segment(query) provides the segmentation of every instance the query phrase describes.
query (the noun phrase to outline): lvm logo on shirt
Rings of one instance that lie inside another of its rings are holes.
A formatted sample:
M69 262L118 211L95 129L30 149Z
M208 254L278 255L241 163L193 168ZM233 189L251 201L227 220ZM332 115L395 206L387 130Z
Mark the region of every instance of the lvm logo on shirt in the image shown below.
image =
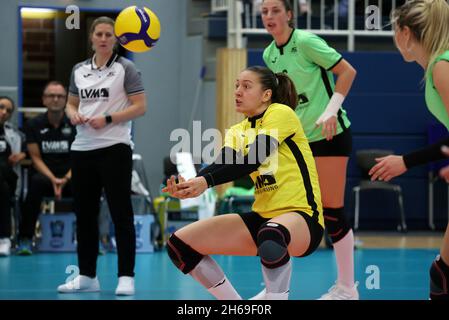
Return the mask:
M95 89L81 89L80 95L81 99L86 100L100 100L107 101L109 97L109 88L97 88Z
M69 152L69 142L67 141L42 141L42 152L45 153L65 153Z

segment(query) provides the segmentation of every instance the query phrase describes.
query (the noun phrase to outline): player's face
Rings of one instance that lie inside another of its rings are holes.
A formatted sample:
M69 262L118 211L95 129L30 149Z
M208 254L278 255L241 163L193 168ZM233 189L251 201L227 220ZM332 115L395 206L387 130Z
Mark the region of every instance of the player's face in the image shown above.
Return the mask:
M243 114L247 116L254 116L259 114L264 111L265 106L269 102L271 97L270 90L263 90L260 81L258 74L251 71L246 70L241 73L236 81L235 88L235 97L236 111Z
M13 112L13 107L10 101L6 99L0 99L0 124L2 124L9 120L10 119Z
M113 26L109 24L103 23L99 23L95 28L91 38L92 43L96 53L103 54L107 54L112 53L116 40L114 33Z
M410 30L407 26L402 29L396 26L395 29L394 39L395 43L396 46L406 62L411 62L415 61L415 59L411 50L410 49L411 43L412 45L411 32Z
M43 105L47 107L49 112L59 112L63 110L65 106L66 102L66 92L64 88L60 85L49 85L45 90L42 97Z
M285 7L282 1L278 0L264 0L261 7L261 14L263 23L266 30L272 35L280 34L287 28L289 28L288 23L292 16L290 11L287 12Z

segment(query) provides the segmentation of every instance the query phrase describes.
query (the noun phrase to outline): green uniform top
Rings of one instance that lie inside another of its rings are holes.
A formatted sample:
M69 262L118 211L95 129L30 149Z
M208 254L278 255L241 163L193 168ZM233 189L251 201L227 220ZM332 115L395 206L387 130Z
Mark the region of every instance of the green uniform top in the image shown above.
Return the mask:
M440 95L436 89L433 80L433 69L435 64L439 61L444 60L449 61L449 50L438 56L434 61L429 67L426 81L425 96L427 106L431 113L449 130L449 117L445 106Z
M252 209L264 218L272 218L287 212L301 211L309 215L324 227L324 222L319 184L315 163L308 141L305 135L300 122L291 108L282 104L274 103L261 115L246 119L230 128L226 133L224 146L246 155L248 154L249 147L255 140L258 135L266 135L275 139L279 144L277 149L250 175L255 185L255 199Z
M333 93L335 85L333 75L330 70L342 60L342 56L334 49L328 46L326 42L321 38L309 32L298 30L294 30L286 44L279 47L274 41L264 50L263 58L267 66L275 73L282 72L287 73L294 83L299 97L298 105L296 109L296 113L301 122L309 142L312 142L324 139L321 133L321 128L316 128L315 123L324 111ZM342 107L338 113L338 119L337 134L350 126L350 122L346 115L346 112Z

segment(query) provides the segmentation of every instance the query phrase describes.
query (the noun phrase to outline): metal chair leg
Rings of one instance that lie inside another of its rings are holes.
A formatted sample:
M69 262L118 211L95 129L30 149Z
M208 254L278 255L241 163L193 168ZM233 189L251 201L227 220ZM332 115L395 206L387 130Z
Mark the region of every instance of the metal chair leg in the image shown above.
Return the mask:
M354 230L358 230L359 224L359 218L360 200L360 186L359 188L358 186L353 188L353 191L355 195L355 200L354 219Z
M428 200L429 198L428 207L428 223L429 227L431 230L435 230L434 217L434 179L433 172L429 172L428 177Z
M400 187L399 187L396 192L398 193L399 212L400 223L398 226L399 231L406 232L407 230L407 228L405 220L405 215L403 206L403 202L402 191Z

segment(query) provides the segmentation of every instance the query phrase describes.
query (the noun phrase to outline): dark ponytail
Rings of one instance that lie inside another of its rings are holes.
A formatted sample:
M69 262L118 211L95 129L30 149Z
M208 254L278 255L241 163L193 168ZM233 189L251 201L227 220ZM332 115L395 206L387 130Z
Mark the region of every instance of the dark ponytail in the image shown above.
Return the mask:
M276 93L272 99L272 103L280 103L288 106L295 110L297 106L298 102L298 97L296 89L294 84L287 74L283 73L278 73L274 75L278 79L278 84L276 89Z
M287 74L281 73L274 74L270 69L260 66L253 66L246 69L247 70L258 74L262 85L262 89L265 90L269 89L272 91L272 95L271 102L276 103L284 104L295 110L298 102L298 97L296 89L294 84Z

